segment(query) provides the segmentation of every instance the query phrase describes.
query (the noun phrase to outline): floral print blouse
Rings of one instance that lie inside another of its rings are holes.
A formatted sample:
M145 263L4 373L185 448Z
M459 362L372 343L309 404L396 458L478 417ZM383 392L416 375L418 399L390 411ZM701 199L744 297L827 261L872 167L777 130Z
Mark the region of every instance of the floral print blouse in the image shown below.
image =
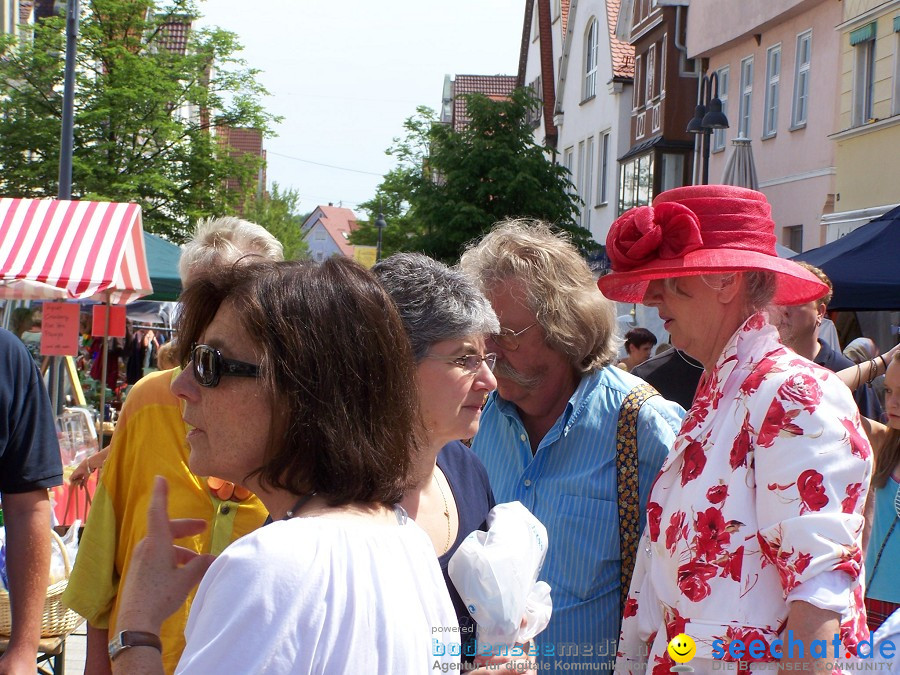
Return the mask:
M762 639L766 645L782 635L789 609L786 597L809 599L823 583L841 617L842 648L855 654L856 643L868 637L863 602L861 544L863 508L872 469L871 448L863 432L851 393L836 376L784 347L763 312L751 316L731 338L711 373L706 373L676 441L655 482L647 507L647 518L624 615L616 669L667 674L673 664L665 650L670 638L685 632L696 642L697 654L691 664L699 672L711 669L715 640L724 641L724 660L732 660L727 649L732 640ZM746 652L742 661L773 661L767 650L763 658L753 659Z

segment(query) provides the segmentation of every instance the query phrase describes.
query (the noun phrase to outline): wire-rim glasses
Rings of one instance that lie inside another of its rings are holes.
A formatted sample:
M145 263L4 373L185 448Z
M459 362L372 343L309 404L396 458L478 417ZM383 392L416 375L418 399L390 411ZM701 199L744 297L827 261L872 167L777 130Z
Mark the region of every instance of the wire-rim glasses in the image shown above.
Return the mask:
M473 375L478 372L482 363L486 364L489 370L493 371L497 358L497 354L493 353L483 354L468 354L457 357L434 355L426 355L425 358L440 360L458 366L467 374Z
M221 377L226 376L251 377L256 378L260 377L260 368L256 365L223 357L220 351L215 348L205 344L195 344L191 351L191 365L194 376L200 386L211 388L215 387L219 384Z
M519 337L533 326L537 325L536 321L517 332L507 328L501 328L498 333L491 335L492 341L506 351L516 351L519 346Z

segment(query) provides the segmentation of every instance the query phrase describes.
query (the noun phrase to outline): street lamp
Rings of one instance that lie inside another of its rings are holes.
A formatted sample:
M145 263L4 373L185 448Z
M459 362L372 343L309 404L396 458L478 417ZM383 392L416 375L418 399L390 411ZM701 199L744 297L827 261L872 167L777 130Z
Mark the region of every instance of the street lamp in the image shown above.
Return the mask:
M382 252L382 234L383 230L386 226L386 221L384 220L383 213L379 212L378 216L374 224L377 229L377 238L376 261L380 261Z
M702 184L709 184L709 163L711 139L713 130L729 128L729 122L722 110L722 103L719 97L719 84L718 75L715 71L708 75L703 75L701 79L698 102L695 110L695 114L688 124L686 131L701 136L700 141L702 145Z

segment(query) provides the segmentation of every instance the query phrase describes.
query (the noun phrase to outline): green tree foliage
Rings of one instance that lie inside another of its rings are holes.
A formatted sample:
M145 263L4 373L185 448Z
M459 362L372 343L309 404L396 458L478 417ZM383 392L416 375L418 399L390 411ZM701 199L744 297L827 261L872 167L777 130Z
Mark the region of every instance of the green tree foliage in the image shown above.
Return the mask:
M194 0L172 0L164 5L153 0L87 0L82 3L76 77L72 198L139 202L143 208L145 229L178 241L185 240L196 218L233 212L244 196L225 188L227 177L252 185L262 158L248 156L233 158L216 142L215 130L217 126L253 127L267 134L274 119L262 108L261 97L266 94L253 71L238 56L241 49L234 34L218 29L190 29L184 49L172 48L178 37L171 24L185 23L199 17ZM23 29L19 41L6 41L0 61L0 194L22 197L53 197L57 192L65 44L65 17L55 16Z
M262 226L278 239L284 247L284 258L294 260L308 256L308 248L300 229L306 217L296 212L301 197L298 191L292 187L283 191L277 183L273 183L270 194L250 197L244 202L243 217Z
M396 223L389 221L384 233L386 242L391 228L390 243L400 250L419 250L450 263L455 262L467 243L482 236L497 221L513 217L541 219L570 234L574 243L585 252L597 247L588 230L577 225L573 217L580 203L571 186L568 169L548 160L543 148L536 144L526 118L535 101L528 91L520 88L505 100L493 100L481 95L470 95L467 100L470 124L460 132L436 122L432 111L422 107L405 125L407 136L387 152L398 159L400 165L386 176L375 199L361 206L374 215L379 200L395 213ZM373 229L370 222L355 235L353 243L367 243Z

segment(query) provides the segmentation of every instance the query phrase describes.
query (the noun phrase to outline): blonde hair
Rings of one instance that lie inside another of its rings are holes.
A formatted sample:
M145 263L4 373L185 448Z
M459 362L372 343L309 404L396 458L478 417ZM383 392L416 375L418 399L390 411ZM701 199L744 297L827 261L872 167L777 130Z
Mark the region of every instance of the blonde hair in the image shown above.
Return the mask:
M793 261L814 275L828 287L828 292L816 301L816 304L824 304L827 306L830 302L833 296L833 287L832 283L826 274L821 269L803 261Z
M485 293L510 281L522 282L526 295L524 301L535 314L538 322L545 331L547 344L555 350L566 355L574 368L581 372L590 372L610 364L616 356L615 305L600 293L588 265L568 239L552 231L548 224L539 220L516 219L500 222L480 241L469 246L460 260L460 268L478 282Z
M183 248L179 263L179 273L183 284L187 284L189 277L204 276L212 273L217 269L230 265L245 257L258 260L263 259L274 261L280 261L284 259L282 244L270 233L260 225L231 216L212 219L201 219L191 240Z
M179 365L176 349L175 342L174 340L169 340L158 348L157 355L157 365L160 370L167 370L175 367Z

